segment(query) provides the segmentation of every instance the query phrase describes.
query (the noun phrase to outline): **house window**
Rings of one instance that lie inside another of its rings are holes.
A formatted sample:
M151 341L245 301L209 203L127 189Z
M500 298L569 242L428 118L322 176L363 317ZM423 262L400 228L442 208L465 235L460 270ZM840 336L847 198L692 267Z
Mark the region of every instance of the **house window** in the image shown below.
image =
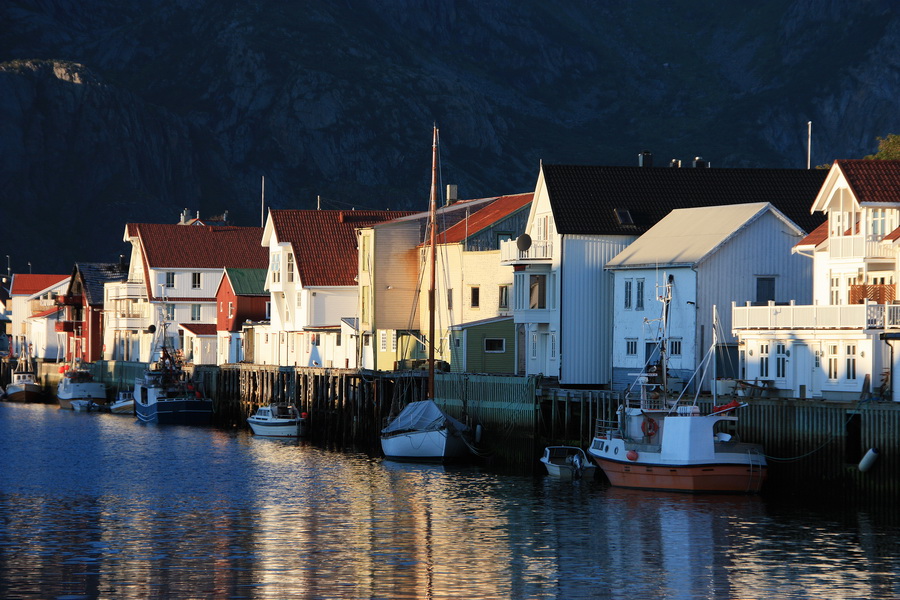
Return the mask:
M786 345L782 343L776 343L776 373L775 377L779 379L784 379L786 376L786 364L787 360L786 351Z
M302 306L302 291L298 290L296 294L296 307L299 308Z
M164 304L164 312L163 319L169 321L174 321L175 315L175 304Z
M320 336L322 334L316 333L312 333L314 334L310 334L310 340L311 346L315 346L316 347L320 346L321 341Z
M361 269L364 273L369 271L369 237L366 235L361 235L361 246L360 253Z
M505 339L501 338L486 338L484 341L484 353L505 353Z
M470 304L471 308L479 308L480 304L480 288L477 286L472 286L470 289Z
M536 360L537 356L537 334L532 332L531 339L531 358Z
M632 295L633 279L624 279L624 309L629 311L632 307Z
M838 377L838 344L828 344L827 360L828 378L831 381L837 381Z
M673 338L669 340L669 356L681 356L682 352L682 340Z
M271 301L266 301L265 306L265 319L268 320L271 318Z
M856 345L846 345L846 380L856 380L856 368L857 364L856 355Z
M640 311L644 311L644 279L637 279L635 283L636 285L635 310Z
M554 333L550 333L549 339L550 347L550 359L555 360L557 356L557 339L555 331Z
M761 378L769 378L769 344L765 343L760 345L759 349L760 351L760 358L759 369Z
M286 277L288 282L294 282L294 256L292 252L287 253Z
M191 304L191 321L201 321L201 304Z
M498 305L499 309L509 309L509 285L500 285L499 288L499 301Z
M625 343L626 351L626 355L631 356L637 356L637 347L638 343L636 339L628 338Z
M233 318L234 316L234 303L229 301L228 306L228 318Z
M201 273L195 271L192 275L192 289L201 289Z
M756 277L756 299L757 303L762 305L775 300L775 277Z
M363 345L367 347L371 345L371 339L370 341L371 335L369 334L364 334L363 339Z
M453 292L452 288L447 290L447 308L448 310L452 310L453 306Z
M878 238L880 238L887 233L886 222L886 209L871 209L871 219L872 235Z
M272 281L277 283L281 281L281 267L280 265L281 261L281 257L280 253L275 252L271 257L271 261Z
M369 323L369 294L370 296L369 286L363 286L361 296L361 323Z
M831 295L831 304L836 305L841 304L840 299L840 279L837 277L831 277L831 285L830 289Z
M546 275L540 274L532 274L529 279L530 283L529 287L530 291L529 300L529 309L546 309Z
M342 336L340 332L336 332L335 342L335 346L339 348L342 344Z
M398 335L396 330L394 330L391 334L391 349L392 353L397 351L398 341Z
M175 288L175 272L165 272L165 288Z
M387 350L387 332L385 331L381 331L380 334L380 348L381 352L386 352Z

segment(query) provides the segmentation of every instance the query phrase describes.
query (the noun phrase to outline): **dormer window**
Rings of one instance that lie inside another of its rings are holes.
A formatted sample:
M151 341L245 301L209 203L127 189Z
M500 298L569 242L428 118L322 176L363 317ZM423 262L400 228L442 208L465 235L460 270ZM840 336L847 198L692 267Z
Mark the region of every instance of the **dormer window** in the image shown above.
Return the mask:
M629 210L628 209L614 208L614 213L619 224L620 225L634 225L634 222Z

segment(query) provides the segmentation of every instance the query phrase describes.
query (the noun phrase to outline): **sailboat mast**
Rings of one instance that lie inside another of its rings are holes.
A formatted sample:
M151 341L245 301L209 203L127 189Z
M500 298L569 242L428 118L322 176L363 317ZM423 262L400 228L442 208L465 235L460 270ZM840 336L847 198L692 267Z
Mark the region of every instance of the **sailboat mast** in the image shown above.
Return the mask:
M429 233L430 259L430 282L428 294L429 322L428 345L428 376L427 399L434 399L435 354L434 350L435 330L435 314L436 306L435 297L436 275L436 216L437 194L437 149L438 129L434 126L433 135L433 154L432 175L430 195L430 229Z

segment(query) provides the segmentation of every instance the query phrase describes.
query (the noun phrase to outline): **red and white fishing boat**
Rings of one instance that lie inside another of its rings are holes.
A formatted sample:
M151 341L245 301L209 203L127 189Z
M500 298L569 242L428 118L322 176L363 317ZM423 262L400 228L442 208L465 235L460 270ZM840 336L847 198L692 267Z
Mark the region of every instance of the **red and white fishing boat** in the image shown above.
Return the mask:
M660 342L659 363L645 366L617 411L617 422L598 422L597 433L588 450L589 455L603 471L613 486L632 488L694 492L754 493L759 491L766 477L767 464L761 445L738 442L736 436L725 431L729 423L737 422L736 412L745 405L735 400L723 406L716 406L707 414L701 414L696 395L693 399L669 393L666 380L665 332ZM712 347L700 365L699 374L711 361L714 370L714 350L716 343L714 334ZM672 297L668 292L662 300Z

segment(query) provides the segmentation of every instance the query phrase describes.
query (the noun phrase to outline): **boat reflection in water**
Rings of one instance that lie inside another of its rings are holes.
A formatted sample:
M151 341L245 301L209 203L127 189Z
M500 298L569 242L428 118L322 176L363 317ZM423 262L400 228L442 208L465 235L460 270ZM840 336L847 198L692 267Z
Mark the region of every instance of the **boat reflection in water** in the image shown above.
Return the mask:
M900 566L900 528L895 512L817 511L807 506L784 507L755 496L733 495L708 496L612 488L599 481L577 480L563 485L551 478L498 475L473 467L395 463L359 454L332 452L295 439L261 439L245 431L223 431L210 428L145 427L107 413L86 420L45 405L0 403L0 451L6 466L0 470L0 513L5 518L0 550L0 587L5 597L174 598L714 598L881 598L895 596ZM78 447L77 461L51 461L38 449ZM120 458L123 447L142 457L140 469Z

